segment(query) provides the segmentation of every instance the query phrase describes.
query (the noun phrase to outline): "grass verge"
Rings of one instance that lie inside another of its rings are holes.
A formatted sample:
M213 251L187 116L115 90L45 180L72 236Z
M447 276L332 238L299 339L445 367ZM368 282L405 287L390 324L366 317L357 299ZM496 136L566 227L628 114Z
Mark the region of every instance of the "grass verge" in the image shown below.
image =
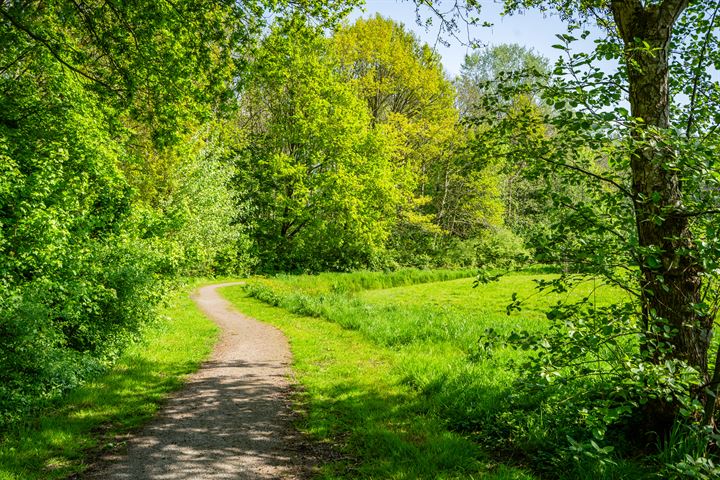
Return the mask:
M64 479L87 468L87 460L105 449L115 447L116 439L150 420L168 393L182 386L184 377L195 370L210 353L218 335L218 328L198 311L184 289L172 296L169 306L162 312L164 320L147 332L143 341L129 348L110 371L69 394L39 415L15 426L0 443L0 480Z
M300 428L317 440L334 445L341 453L340 458L323 466L320 475L322 479L356 478L371 479L453 479L526 480L532 477L518 469L496 464L488 460L478 445L463 436L448 430L444 421L436 415L431 401L402 379L400 365L407 360L406 353L377 345L360 332L348 329L320 318L293 314L283 309L271 306L252 298L240 287L226 287L220 292L242 312L280 328L289 338L294 358L294 371L302 388L298 404L307 413Z

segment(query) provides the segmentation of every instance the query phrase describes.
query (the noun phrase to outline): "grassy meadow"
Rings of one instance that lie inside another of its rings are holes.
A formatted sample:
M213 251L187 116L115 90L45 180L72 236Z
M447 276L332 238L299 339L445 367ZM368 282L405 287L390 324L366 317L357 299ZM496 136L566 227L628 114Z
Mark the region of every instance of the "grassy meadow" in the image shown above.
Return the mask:
M534 478L522 455L496 451L476 433L485 428L511 387L515 375L506 367L508 361L517 361L523 353L503 347L488 357L479 351L478 340L488 327L500 332L524 329L539 330L548 326L543 310L559 300L589 297L601 305L619 294L610 288L587 283L564 295L537 295L535 279L552 279L551 274L519 273L503 277L500 281L473 287L473 277L414 284L395 280L400 287L385 288L380 284L371 284L369 289L350 288L340 289L332 285L353 285L353 274L304 276L257 279L244 287L229 287L223 292L241 311L278 326L288 335L293 349L297 379L302 387L301 404L307 415L303 429L318 439L338 446L341 459L325 467L323 478ZM540 424L522 426L532 430L538 442L548 441L549 432ZM526 300L520 312L505 313L513 293Z
M563 296L538 296L533 279L553 278L541 273L512 274L496 282L473 287L472 272L412 270L388 273L327 274L254 279L245 287L226 287L221 292L242 312L279 327L289 338L294 356L294 371L299 388L294 402L302 414L300 428L320 443L320 451L327 451L327 461L318 472L319 479L457 479L526 480L544 477L521 451L516 455L484 440L490 417L497 413L515 378L506 365L523 354L510 348L500 348L488 357L478 346L478 339L488 327L503 332L520 329L541 330L547 325L543 310L558 300L592 295L600 305L617 294L613 290L588 283ZM164 320L147 331L143 341L130 348L110 371L79 388L4 434L0 447L0 480L65 479L83 471L98 453L117 446L124 436L149 420L167 394L181 386L184 376L195 370L210 351L218 329L200 313L185 293L179 291L162 313ZM530 424L520 427L534 432L537 442L547 441L552 431L542 424ZM527 300L521 311L508 315L505 308L514 293Z

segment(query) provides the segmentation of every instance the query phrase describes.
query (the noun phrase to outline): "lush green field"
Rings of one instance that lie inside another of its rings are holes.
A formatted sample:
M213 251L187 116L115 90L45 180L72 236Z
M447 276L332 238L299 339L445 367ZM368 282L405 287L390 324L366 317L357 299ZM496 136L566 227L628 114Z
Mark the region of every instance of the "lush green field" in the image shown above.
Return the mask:
M293 314L283 309L270 306L250 297L240 287L227 287L222 292L240 311L279 327L288 335L294 355L294 370L301 388L296 400L297 408L306 413L301 429L317 440L328 444L330 462L321 468L320 479L351 478L402 479L460 479L517 480L533 478L521 470L497 464L489 459L475 442L457 433L449 431L443 419L436 415L433 403L417 393L415 388L403 379L398 367L404 363L409 352L400 352L377 345L360 332L350 330L320 318ZM432 352L439 358L457 353L442 348Z
M499 282L472 288L472 278L454 279L455 273L413 271L388 275L365 273L256 279L246 290L233 286L223 291L241 311L278 326L289 336L293 348L297 378L302 387L296 400L298 408L307 412L302 429L328 446L330 461L322 467L321 478L449 478L534 479L520 458L501 456L477 436L508 391L514 376L506 367L506 360L517 358L518 352L503 348L488 359L477 349L477 337L488 327L506 331L519 328L542 329L546 322L541 310L559 298L536 296L532 279L542 275L510 275ZM0 445L0 480L61 479L83 470L94 454L113 445L119 436L148 421L167 392L179 387L185 374L194 370L207 354L218 332L185 295L179 295L165 312L166 320L159 328L149 331L145 342L129 349L113 371L76 391L40 415L11 431ZM522 311L508 316L504 310L513 292L530 299ZM541 424L534 426L538 442L546 440L548 433ZM600 303L613 295L603 287L595 292ZM570 296L590 295L594 285L585 285ZM249 294L285 308L272 307L253 298ZM442 282L410 284L434 279L446 279ZM380 289L388 284L405 286Z
M349 293L377 289L383 289L402 286L466 278L475 274L476 269L436 269L432 270L414 269L404 269L390 272L366 271L358 271L350 273L321 273L313 275L290 275L282 274L274 277L273 282L274 287L288 291L295 291L300 290L307 293L317 294L336 293Z
M101 450L112 447L117 437L138 427L151 418L166 395L181 386L186 375L196 370L209 353L217 337L217 327L200 313L184 290L171 299L170 306L163 311L163 322L146 332L144 341L129 348L111 371L80 388L36 416L6 433L0 447L0 480L64 479L86 468L88 459Z
M518 360L524 354L510 348L500 348L489 357L478 347L478 340L488 327L503 332L522 329L537 330L548 326L543 310L560 299L590 297L602 305L618 294L607 287L587 283L564 295L537 295L535 279L551 279L547 274L513 274L495 282L473 288L473 278L469 278L350 293L331 288L330 274L320 283L310 276L257 279L244 289L232 288L225 292L240 310L281 327L290 337L309 415L305 429L324 440L340 443L342 452L353 458L329 468L328 478L351 476L379 478L460 478L493 471L485 455L469 446L484 443L475 433L487 428L516 376L507 367L507 361ZM554 441L542 424L521 426L538 442ZM521 312L505 313L513 293L527 299ZM258 306L248 295L302 316L289 315L281 310ZM503 469L500 477L529 475ZM394 438L377 449L378 438ZM436 443L445 436L454 442ZM508 456L507 464L518 463ZM459 453L475 451L470 457ZM488 452L494 446L483 445Z

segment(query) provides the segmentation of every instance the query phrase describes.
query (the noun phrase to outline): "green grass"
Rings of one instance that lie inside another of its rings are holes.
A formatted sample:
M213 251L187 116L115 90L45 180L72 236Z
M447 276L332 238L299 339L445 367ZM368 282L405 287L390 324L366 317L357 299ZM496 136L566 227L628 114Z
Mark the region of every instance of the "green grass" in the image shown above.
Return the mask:
M271 280L276 287L296 291L300 290L308 294L357 292L362 290L381 289L430 282L445 281L454 279L471 277L476 274L476 269L438 269L434 270L412 269L403 269L396 271L388 272L366 271L358 271L350 273L326 273L302 275L288 275L284 274L278 275Z
M561 300L590 296L600 304L606 303L617 294L607 287L585 283L567 294L537 295L534 279L550 280L551 275L513 274L505 277L499 281L472 288L473 278L420 284L388 289L338 293L329 288L330 280L318 285L311 276L300 276L289 281L284 278L258 279L249 283L247 289L253 297L295 313L325 318L347 329L360 331L371 341L381 346L397 348L414 345L442 344L461 353L470 353L475 349L477 341L488 327L503 333L519 329L538 330L548 326L544 313L550 305ZM514 292L521 299L528 299L521 311L507 316L506 309Z
M599 305L606 303L614 297L613 289L598 283L588 282L579 285L571 291L564 294L553 294L545 295L538 292L534 280L551 280L558 275L539 274L519 272L501 277L498 281L480 285L473 289L473 278L462 278L457 280L418 284L399 288L365 291L360 293L359 297L368 303L441 308L446 308L465 313L483 316L492 316L503 323L513 319L528 320L544 320L546 308L559 300L578 299L585 296L593 297ZM522 311L508 318L505 307L510 303L513 293L517 294L519 299L526 300Z
M320 284L312 282L312 277L257 279L244 288L227 290L239 308L277 325L290 337L302 384L307 390L306 401L310 416L306 429L313 433L321 422L330 422L333 426L321 431L320 438L338 442L356 458L361 478L450 478L481 474L488 461L481 451L467 458L458 445L437 443L414 454L407 451L403 445L381 443L381 448L364 448L377 442L377 432L396 432L391 426L397 424L402 432L427 427L433 434L413 434L413 438L436 439L448 434L460 445L480 445L503 458L530 458L525 454L487 443L483 433L493 429L517 374L507 363L521 361L527 353L499 345L489 356L478 347L478 340L489 327L503 334L515 330L544 330L549 324L543 312L558 301L589 298L599 306L619 300L622 292L590 281L564 294L537 295L535 279L551 280L555 276L535 273L519 273L506 276L499 281L472 288L473 278L410 285L394 288L343 292L332 288L332 273ZM542 444L568 442L545 424L543 417L528 417L525 425L516 425L528 442L527 451L534 452ZM346 388L362 401L333 403L341 412L336 420L326 416L327 402ZM369 433L363 426L366 402L383 411L383 420ZM247 299L248 295L301 316L284 314L274 309L260 310ZM521 311L507 315L506 309L514 293L526 300ZM315 349L337 342L345 343L317 361ZM427 463L426 457L442 457L439 450L452 455L450 462ZM357 355L363 357L366 366L353 364ZM407 470L403 458L409 458L414 470ZM512 432L496 432L496 439L508 436ZM612 475L606 478L634 478ZM396 392L384 397L382 392Z
M144 341L129 348L123 355L112 370L69 394L38 416L27 420L8 433L0 444L0 480L63 479L86 468L88 459L105 449L113 447L119 436L135 429L150 419L168 393L180 387L186 375L196 370L210 352L217 338L218 328L197 310L185 291L173 297L170 306L162 312L165 318L158 326L147 332Z
M241 287L227 287L221 291L238 309L247 314L278 327L288 335L294 357L293 370L302 388L296 405L306 412L301 428L317 440L331 445L340 459L322 466L320 478L409 479L459 479L518 480L533 478L520 470L490 462L477 444L462 436L448 430L445 422L433 413L433 405L402 378L398 366L406 362L407 351L397 351L377 345L360 332L347 329L319 318L293 314L251 298Z

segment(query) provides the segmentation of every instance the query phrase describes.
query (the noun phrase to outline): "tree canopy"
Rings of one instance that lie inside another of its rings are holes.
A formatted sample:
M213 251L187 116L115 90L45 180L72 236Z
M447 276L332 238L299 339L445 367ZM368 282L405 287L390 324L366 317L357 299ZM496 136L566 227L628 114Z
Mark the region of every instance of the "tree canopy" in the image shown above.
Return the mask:
M390 148L382 133L373 129L367 106L339 76L327 52L327 41L298 21L276 29L264 41L257 55L252 85L243 94L241 119L248 133L247 144L239 154L237 183L242 203L247 206L239 220L250 227L256 242L258 256L264 267L273 270L343 270L369 266L384 247L401 190L394 182Z

